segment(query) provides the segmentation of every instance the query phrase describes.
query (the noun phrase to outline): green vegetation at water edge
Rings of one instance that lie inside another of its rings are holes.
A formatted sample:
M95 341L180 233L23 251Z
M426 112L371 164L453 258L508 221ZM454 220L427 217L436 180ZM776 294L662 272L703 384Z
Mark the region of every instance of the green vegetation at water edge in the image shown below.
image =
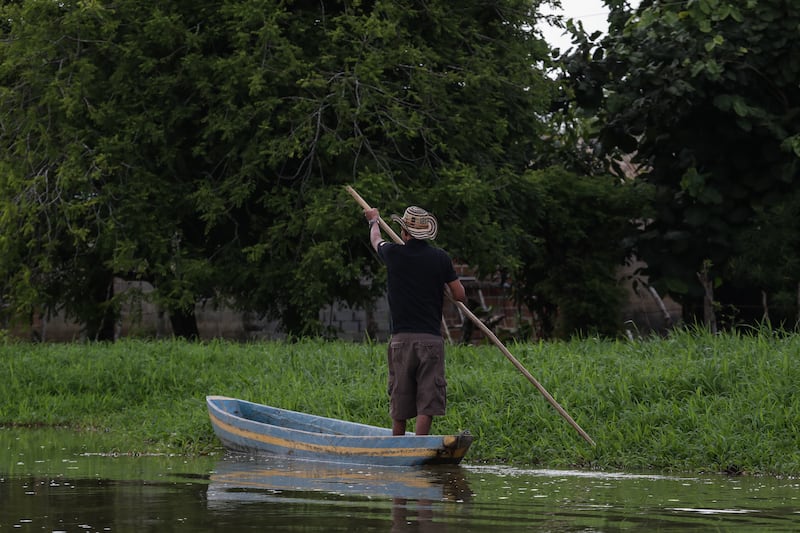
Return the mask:
M629 470L740 472L789 475L800 473L799 427L800 337L761 331L750 336L734 334L712 335L699 332L676 332L669 337L630 341L574 340L567 342L508 345L509 350L597 443L593 448L568 424L521 373L493 346L448 346L448 414L435 420L433 432L448 433L467 428L478 437L465 461L561 468L568 467ZM210 394L231 396L294 410L389 427L384 345L306 340L295 343L270 342L242 344L222 341L203 343L125 340L114 344L0 344L0 373L5 379L0 391L0 425L57 425L107 433L117 452L206 453L220 446L211 429L203 398Z

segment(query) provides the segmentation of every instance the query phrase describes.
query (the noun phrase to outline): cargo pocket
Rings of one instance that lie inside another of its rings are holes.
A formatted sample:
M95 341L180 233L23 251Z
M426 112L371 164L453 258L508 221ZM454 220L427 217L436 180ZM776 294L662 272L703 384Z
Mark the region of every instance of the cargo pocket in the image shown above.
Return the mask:
M444 410L446 409L446 401L447 395L446 391L447 387L447 382L445 378L441 376L437 376L435 380L436 394L437 402L441 410L441 414L444 414Z

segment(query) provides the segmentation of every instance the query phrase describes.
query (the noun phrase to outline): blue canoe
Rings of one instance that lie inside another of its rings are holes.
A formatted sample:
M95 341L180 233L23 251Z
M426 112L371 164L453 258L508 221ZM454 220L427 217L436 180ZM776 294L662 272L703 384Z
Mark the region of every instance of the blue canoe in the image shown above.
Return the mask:
M410 433L395 437L389 429L301 413L221 396L207 396L206 401L212 426L217 436L228 450L256 454L274 454L309 460L389 466L410 466L460 463L473 441L473 436L467 431L454 435L430 435L420 436Z

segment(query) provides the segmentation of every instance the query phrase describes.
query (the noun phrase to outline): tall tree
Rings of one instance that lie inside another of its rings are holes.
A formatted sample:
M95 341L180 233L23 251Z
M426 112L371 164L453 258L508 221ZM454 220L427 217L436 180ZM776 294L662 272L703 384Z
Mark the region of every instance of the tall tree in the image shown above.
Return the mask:
M800 175L800 60L800 42L796 38L800 17L800 6L792 0L772 0L733 2L721 0L670 1L644 0L634 13L620 0L611 0L610 31L602 40L579 39L578 47L565 63L578 105L596 111L602 124L599 143L609 154L632 153L643 174L639 178L656 186L655 213L638 239L638 253L648 264L652 283L680 300L689 319L699 315L705 290L713 286L716 303L734 310L742 320L761 318L761 293L758 280L732 270L746 252L743 236L752 230L759 213L770 213L795 193ZM764 256L757 261L768 269L772 258ZM698 272L706 283L698 281Z
M475 265L493 271L510 251L493 217L497 191L509 176L524 169L533 155L542 125L533 118L548 103L550 80L531 66L548 52L543 42L527 30L536 6L524 1L484 2L316 2L283 10L264 10L264 1L242 0L226 7L237 52L219 57L216 66L218 99L213 105L208 131L208 148L230 173L225 186L212 174L200 190L202 215L212 227L232 215L241 231L237 234L248 268L228 288L243 305L276 313L291 331L302 333L315 325L316 309L336 298L358 303L363 278L380 278L382 271L368 254L357 206L338 187L333 195L327 188L352 182L387 213L415 202L437 213L449 229L442 232L442 242Z
M3 7L5 41L0 56L3 132L2 178L3 266L11 299L18 307L33 306L50 312L63 308L68 315L86 324L88 338L107 338L122 297L113 293L113 276L151 281L156 287L155 298L176 320L176 333L192 337L197 332L192 320L181 330L181 315L191 315L198 297L213 294L213 272L205 267L206 248L203 239L184 238L198 226L192 203L187 200L193 175L209 163L194 156L192 150L203 105L195 95L197 59L203 56L203 41L196 31L209 14L204 5L193 2L175 2L159 7L126 0L112 3L31 2L7 3Z
M169 312L178 334L197 335L192 313L196 302L211 295L280 320L291 335L319 333L318 309L335 300L363 304L381 288L362 281L382 275L369 253L357 209L341 191L341 184L354 183L387 213L417 202L437 213L448 227L442 242L486 271L513 261L513 246L495 219L499 195L536 155L544 126L535 118L547 110L552 81L533 66L547 58L547 46L533 31L538 3L525 0L445 2L248 0L47 2L27 0L2 5L0 60L0 269L9 300L18 307L63 308L98 332L123 301L110 284L114 276L153 282L155 300Z
M8 300L17 307L35 306L50 312L63 304L73 316L84 310L89 337L108 337L108 317L113 322L113 314L98 308L96 300L104 301L113 288L103 260L105 254L97 226L103 207L97 197L95 185L100 173L96 167L84 164L96 137L84 120L84 102L92 100L103 88L91 84L96 65L84 57L83 52L90 42L102 42L108 30L99 17L86 20L63 11L57 3L37 2L25 6L15 3L4 3L2 59L0 63L3 156L0 165L1 206L0 257Z

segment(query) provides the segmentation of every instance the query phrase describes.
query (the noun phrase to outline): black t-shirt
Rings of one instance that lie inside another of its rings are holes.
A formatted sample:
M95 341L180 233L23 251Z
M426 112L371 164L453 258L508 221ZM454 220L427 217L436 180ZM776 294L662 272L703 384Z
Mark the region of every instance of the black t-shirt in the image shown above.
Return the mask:
M425 241L413 239L403 245L385 242L378 247L378 255L387 266L388 276L388 297L392 321L391 328L392 333L429 333L440 336L444 289L445 284L456 280L457 276L450 257L444 250L432 246Z

